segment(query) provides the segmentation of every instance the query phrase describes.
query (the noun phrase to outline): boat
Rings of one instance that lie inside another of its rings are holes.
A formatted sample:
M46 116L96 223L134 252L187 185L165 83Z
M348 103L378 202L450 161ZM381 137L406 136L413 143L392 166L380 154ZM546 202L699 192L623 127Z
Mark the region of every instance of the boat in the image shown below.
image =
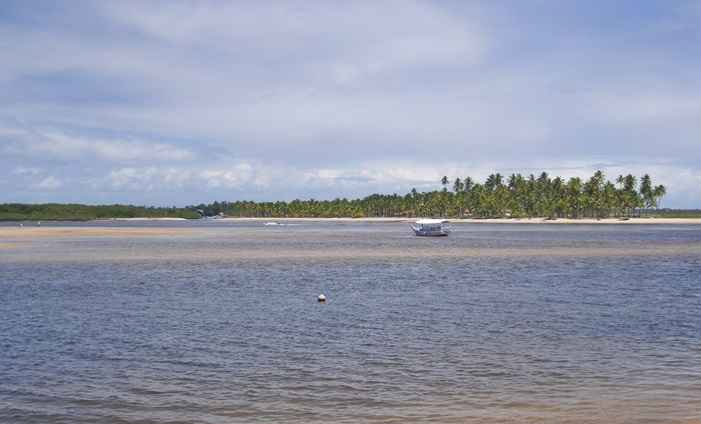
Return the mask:
M285 224L283 224L278 222L272 221L274 222L266 222L265 221L264 226L281 226Z
M450 233L450 229L448 225L448 221L440 219L419 219L411 226L416 236L446 236Z

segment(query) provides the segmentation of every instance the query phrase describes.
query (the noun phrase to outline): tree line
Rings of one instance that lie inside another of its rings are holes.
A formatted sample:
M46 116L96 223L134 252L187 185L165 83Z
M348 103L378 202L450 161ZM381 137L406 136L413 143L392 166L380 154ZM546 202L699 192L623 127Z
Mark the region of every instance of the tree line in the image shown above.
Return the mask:
M575 218L589 217L595 218L639 216L642 211L657 208L667 189L662 185L654 185L648 173L639 178L630 174L618 176L614 182L607 180L602 171L596 171L589 179L552 177L545 172L535 175L512 174L506 178L498 173L489 175L483 183L477 182L470 177L450 179L445 175L440 181L442 189L424 192L413 189L404 195L393 194L389 195L374 194L361 199L302 200L267 202L241 201L201 204L189 207L206 216L222 215L240 217L409 217L425 216L461 218L465 217L482 218L522 217Z
M138 218L142 217L153 218L198 218L201 216L196 211L190 208L162 207L153 207L126 205L94 205L50 203L46 204L31 204L9 203L0 205L0 220L85 220L119 218Z
M654 185L648 174L638 178L630 174L618 176L613 182L606 179L602 171L597 171L589 179L552 177L545 172L535 175L512 174L506 178L499 173L491 174L481 184L470 177L450 179L445 175L440 181L441 189L423 192L413 189L404 195L373 194L360 199L306 200L259 202L242 200L230 202L224 201L185 207L152 207L128 205L92 205L51 203L47 204L24 204L16 203L0 204L0 220L84 220L118 218L161 218L172 217L193 219L208 216L222 215L236 217L413 217L479 218L526 217L570 218L591 217L595 218L635 216L658 207L666 192L664 185Z

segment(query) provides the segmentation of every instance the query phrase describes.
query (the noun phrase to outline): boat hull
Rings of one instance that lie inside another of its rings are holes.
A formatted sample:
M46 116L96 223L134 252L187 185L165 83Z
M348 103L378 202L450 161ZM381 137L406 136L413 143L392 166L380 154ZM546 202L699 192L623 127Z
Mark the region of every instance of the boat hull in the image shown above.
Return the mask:
M429 232L415 231L415 235L417 236L424 237L437 237L448 236L448 233L444 232Z
M422 229L412 226L412 230L413 230L416 236L427 237L437 237L448 236L449 232L447 229L434 229L428 230Z

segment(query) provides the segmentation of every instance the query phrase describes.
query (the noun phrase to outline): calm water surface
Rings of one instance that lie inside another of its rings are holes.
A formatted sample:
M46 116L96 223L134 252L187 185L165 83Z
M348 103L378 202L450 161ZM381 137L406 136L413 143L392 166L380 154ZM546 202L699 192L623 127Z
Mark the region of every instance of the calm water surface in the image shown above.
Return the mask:
M0 423L329 422L700 422L701 413L701 230L698 226L603 226L459 225L448 239L413 238L406 223L342 224L308 223L278 227L224 222L220 223L153 223L79 224L93 227L150 228L153 234L77 236L69 232L45 237L0 238ZM325 305L315 301L322 291L329 300Z

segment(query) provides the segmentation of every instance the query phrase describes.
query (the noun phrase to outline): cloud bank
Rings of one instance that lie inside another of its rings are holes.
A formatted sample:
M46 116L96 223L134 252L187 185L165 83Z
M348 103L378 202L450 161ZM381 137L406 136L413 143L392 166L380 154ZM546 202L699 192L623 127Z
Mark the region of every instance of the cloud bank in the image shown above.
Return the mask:
M612 179L619 173L651 174L654 181L668 185L667 207L701 207L701 158L698 153L701 130L701 9L698 2L663 4L642 2L574 4L506 2L356 2L345 4L303 1L238 4L174 2L75 2L58 6L45 5L40 12L23 2L7 3L0 18L0 94L0 202L79 201L181 205L210 200L320 198L436 188L441 175L483 177L492 172L548 172L564 176L586 176L601 167Z

